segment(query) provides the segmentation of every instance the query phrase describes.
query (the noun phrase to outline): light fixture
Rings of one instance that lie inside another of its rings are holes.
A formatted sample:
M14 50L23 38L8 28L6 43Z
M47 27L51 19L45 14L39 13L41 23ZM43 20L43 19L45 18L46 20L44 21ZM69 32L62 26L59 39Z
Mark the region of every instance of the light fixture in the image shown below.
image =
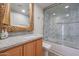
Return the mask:
M71 15L67 14L66 14L67 17Z
M56 15L56 13L53 13L53 15Z
M69 8L71 6L68 5L66 6L65 7L65 8Z
M25 10L22 10L23 13L25 13Z

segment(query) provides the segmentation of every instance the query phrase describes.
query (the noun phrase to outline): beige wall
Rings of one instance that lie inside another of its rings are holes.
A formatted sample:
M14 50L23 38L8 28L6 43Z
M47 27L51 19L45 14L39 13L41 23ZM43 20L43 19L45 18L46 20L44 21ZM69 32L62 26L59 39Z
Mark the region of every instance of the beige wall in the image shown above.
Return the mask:
M43 11L36 3L34 6L34 34L42 34L43 36Z

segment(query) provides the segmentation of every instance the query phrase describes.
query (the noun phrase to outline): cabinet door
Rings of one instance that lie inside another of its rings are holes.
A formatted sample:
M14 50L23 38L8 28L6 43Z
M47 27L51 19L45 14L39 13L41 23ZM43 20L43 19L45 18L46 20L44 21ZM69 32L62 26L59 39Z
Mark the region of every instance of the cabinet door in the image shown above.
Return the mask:
M35 41L27 43L24 45L24 56L35 56Z
M42 39L38 39L36 42L36 54L35 52L36 56L42 56L43 54L43 50L42 43Z
M18 46L20 47L16 47L5 52L1 53L0 52L0 56L22 56L22 46Z

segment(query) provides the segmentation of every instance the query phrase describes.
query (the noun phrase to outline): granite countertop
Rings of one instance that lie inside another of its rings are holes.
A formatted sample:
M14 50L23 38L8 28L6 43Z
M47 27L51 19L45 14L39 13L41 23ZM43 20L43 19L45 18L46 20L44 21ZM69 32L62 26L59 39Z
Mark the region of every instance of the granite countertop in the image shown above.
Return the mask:
M42 35L36 34L30 34L28 35L24 35L12 37L10 37L6 39L0 40L0 51L10 48L16 46L20 45L24 43L31 42L29 41L37 40L37 38L42 38Z

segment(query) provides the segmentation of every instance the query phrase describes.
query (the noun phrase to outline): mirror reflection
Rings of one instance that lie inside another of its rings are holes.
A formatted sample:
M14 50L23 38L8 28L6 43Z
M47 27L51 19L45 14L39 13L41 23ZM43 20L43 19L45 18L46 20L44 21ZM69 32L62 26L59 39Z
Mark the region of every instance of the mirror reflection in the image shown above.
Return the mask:
M11 4L10 5L11 10L10 13L10 25L13 26L20 26L21 27L22 26L23 27L31 25L29 23L29 4L27 3L13 3Z

